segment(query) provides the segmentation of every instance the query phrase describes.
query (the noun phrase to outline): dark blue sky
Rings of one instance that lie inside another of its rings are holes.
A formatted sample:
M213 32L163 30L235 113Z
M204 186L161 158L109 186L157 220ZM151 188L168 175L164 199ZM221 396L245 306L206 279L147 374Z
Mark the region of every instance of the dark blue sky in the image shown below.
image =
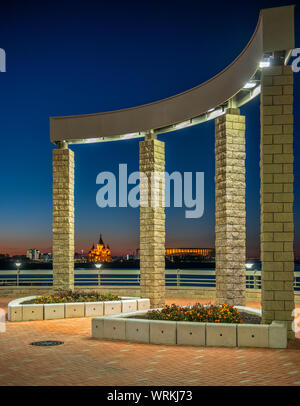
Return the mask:
M204 3L199 1L90 1L16 1L2 0L0 4L0 48L5 49L7 56L7 73L0 73L0 134L1 138L0 163L1 198L0 203L0 252L23 253L27 247L35 247L45 251L51 251L52 193L52 145L49 140L49 116L100 112L133 106L157 100L188 89L210 78L224 68L242 51L254 31L260 8L292 4L284 1L233 1ZM76 184L75 193L76 249L87 252L101 230L105 242L109 243L113 254L126 253L138 247L139 234L139 209L123 208L100 209L96 204L96 176L101 171L117 171L119 163L127 163L129 172L138 169L138 139L129 141L70 146L75 153L76 166L75 173ZM214 122L209 123L164 135L159 138L166 141L166 171L205 171L205 210L201 219L184 219L184 209L166 209L166 246L214 247ZM259 98L240 109L246 116L246 160L247 250L249 256L259 255ZM295 238L297 255L300 255L299 235L300 231L300 183L298 177L300 140L295 135ZM295 74L295 134L299 133L298 115L300 111L299 74ZM296 7L296 46L299 45L297 23L299 15Z

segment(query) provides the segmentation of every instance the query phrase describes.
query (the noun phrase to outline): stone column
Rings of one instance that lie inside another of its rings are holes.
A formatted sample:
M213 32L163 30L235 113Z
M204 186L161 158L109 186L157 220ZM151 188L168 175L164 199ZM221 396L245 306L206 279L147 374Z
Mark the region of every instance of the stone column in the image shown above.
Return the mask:
M67 144L63 144L60 149L53 149L53 285L55 289L74 289L74 152L67 148Z
M144 138L146 140L139 143L140 149L140 171L147 176L146 181L147 185L141 178L140 189L141 202L140 213L140 274L141 278L140 287L140 296L150 298L150 303L152 308L165 306L165 224L164 195L165 148L164 147L164 142L157 140L155 136L150 134ZM153 196L157 197L155 208L151 202L151 189ZM152 177L154 172L158 175L156 180ZM141 207L147 205L149 207Z
M215 226L216 240L215 244L216 252L216 301L218 304L225 303L235 305L245 305L245 300L246 278L245 274L246 246L245 223L245 117L239 114L239 109L230 107L224 115L216 119L215 128L215 182L216 222Z
M263 323L270 323L274 320L288 322L288 338L294 338L291 324L292 320L292 312L294 308L294 291L293 287L294 273L294 257L293 246L294 234L293 211L293 83L293 74L290 66L275 66L262 70L261 83L261 157L260 165L261 177L261 249L262 271L262 309Z

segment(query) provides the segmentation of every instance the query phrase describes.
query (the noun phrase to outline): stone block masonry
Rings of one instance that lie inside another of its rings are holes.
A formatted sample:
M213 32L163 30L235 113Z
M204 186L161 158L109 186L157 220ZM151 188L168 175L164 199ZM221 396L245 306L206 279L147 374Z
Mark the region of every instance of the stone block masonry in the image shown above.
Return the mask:
M215 247L216 249L216 300L218 304L225 303L235 305L245 305L245 285L246 277L245 273L246 247L245 220L246 216L245 211L245 117L239 114L239 109L230 108L220 117L216 119L215 126L215 161L216 223L215 227L216 237Z
M54 289L74 289L74 152L67 148L62 149L57 149L53 150L53 283Z
M152 308L165 306L165 226L164 193L165 150L164 142L157 140L153 135L145 136L145 141L140 142L140 171L146 175L148 180L148 187L141 181L140 231L140 296L150 298L150 303ZM162 182L155 182L151 174L155 172L162 176ZM154 193L158 197L155 201L155 207L151 206L151 199Z
M262 311L263 323L269 324L273 321L286 321L288 326L288 338L295 338L292 329L292 312L294 308L294 293L293 289L294 271L294 256L293 245L294 237L293 204L294 197L293 190L293 183L294 179L293 170L293 76L291 66L273 66L262 71L261 82L261 145L260 149L261 193L261 249L262 271Z

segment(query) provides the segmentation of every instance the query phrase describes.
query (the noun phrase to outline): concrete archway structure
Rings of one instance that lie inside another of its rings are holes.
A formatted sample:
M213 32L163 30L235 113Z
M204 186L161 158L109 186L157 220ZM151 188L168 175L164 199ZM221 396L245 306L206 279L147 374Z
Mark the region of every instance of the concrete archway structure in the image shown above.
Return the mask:
M74 155L67 144L115 141L145 137L140 143L140 170L146 173L149 179L152 171L164 172L164 142L157 140L157 135L214 119L216 124L215 145L216 173L216 301L239 305L245 305L245 118L240 115L239 108L260 93L261 105L261 246L262 274L262 305L264 322L270 323L274 320L284 320L288 322L289 336L292 337L291 323L294 304L293 280L294 274L293 237L293 79L291 67L287 65L291 51L294 47L294 5L261 10L256 30L242 53L224 70L203 84L180 94L152 103L131 108L102 113L50 118L50 140L59 147L53 151L53 260L54 286L68 288L74 288ZM164 304L165 275L165 220L164 207L140 207L140 247L141 295L150 297L152 306L156 307Z

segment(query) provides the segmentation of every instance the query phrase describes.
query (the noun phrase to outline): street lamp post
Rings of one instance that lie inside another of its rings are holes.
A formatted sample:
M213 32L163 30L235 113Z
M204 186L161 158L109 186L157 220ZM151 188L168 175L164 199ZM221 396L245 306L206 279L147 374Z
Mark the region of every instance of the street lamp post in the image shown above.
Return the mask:
M17 286L19 286L19 279L20 269L21 263L20 262L16 262L17 272Z
M101 263L95 263L95 266L98 270L98 286L101 286L101 280L100 269L102 265Z

